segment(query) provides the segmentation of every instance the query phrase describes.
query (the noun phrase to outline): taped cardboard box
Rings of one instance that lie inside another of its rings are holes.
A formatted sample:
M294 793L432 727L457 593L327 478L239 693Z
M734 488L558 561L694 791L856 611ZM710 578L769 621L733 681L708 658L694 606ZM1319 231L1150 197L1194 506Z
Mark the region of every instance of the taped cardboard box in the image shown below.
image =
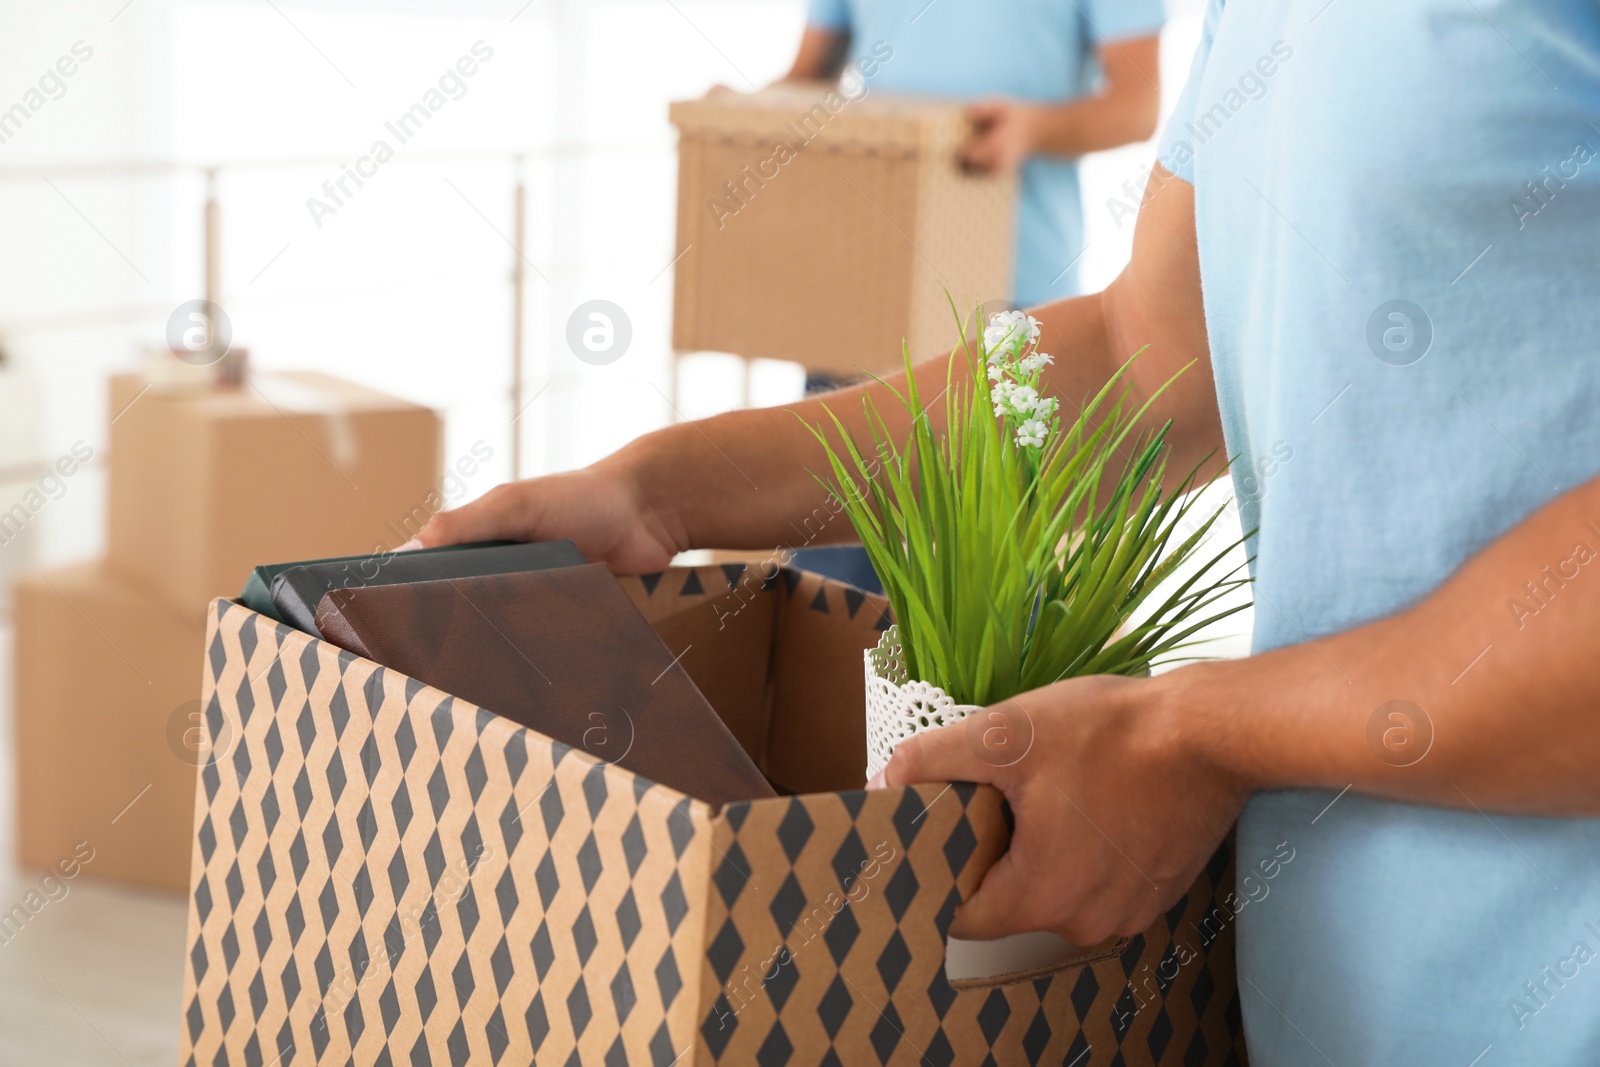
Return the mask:
M203 771L198 790L183 1034L184 1063L633 1064L1227 1064L1243 1062L1230 923L1217 921L1233 868L1224 848L1185 900L1143 934L1059 972L1009 984L954 988L944 973L944 938L952 913L1006 846L1009 830L997 792L965 785L861 791L861 654L888 622L883 601L810 575L786 572L766 583L735 563L623 580L648 616L686 669L778 783L817 791L713 809L222 600L213 605L204 693L207 728L233 740L232 752Z
M115 376L111 383L108 559L112 568L200 620L211 597L234 595L260 561L316 558L398 547L432 515L426 501L439 488L441 423L434 411L324 374L305 372L259 376L246 388L161 392L136 375Z
M205 650L205 620L178 613L93 564L31 574L15 585L16 639L14 712L17 762L17 853L21 866L49 870L85 842L95 857L82 868L88 875L181 893L188 890L196 768L207 756L197 744L203 733L195 684L195 656Z
M675 266L673 347L680 351L715 350L744 356L798 361L811 369L847 376L899 368L902 339L918 357L949 348L955 327L946 291L965 315L970 302L1008 299L1011 294L1015 175L983 176L963 172L958 154L970 128L957 102L891 96L858 79L849 95L834 86L782 84L751 94L727 94L672 104L669 116L679 132L677 247L685 251Z

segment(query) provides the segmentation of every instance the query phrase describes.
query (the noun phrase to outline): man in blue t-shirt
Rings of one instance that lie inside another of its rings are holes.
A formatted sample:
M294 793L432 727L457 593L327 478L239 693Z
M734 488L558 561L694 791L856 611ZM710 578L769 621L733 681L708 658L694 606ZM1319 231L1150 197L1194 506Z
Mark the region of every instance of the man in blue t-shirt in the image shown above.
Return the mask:
M1024 757L993 762L962 727L926 732L899 745L883 781L988 781L1006 793L1016 822L1010 846L950 928L966 939L1053 928L1081 946L1148 928L1191 884L1237 817L1238 892L1213 924L1238 930L1239 1000L1255 1067L1424 1065L1580 1067L1600 1060L1600 376L1600 5L1581 0L1211 0L1201 45L1147 187L1128 268L1102 293L1040 307L1046 390L1068 401L1092 394L1142 345L1129 373L1136 403L1194 363L1150 408L1154 424L1170 419L1173 472L1228 455L1246 529L1254 529L1255 655L1237 661L1193 664L1150 678L1071 678L1007 702L1034 730ZM421 542L568 538L620 571L657 571L682 549L782 544L823 500L808 472L826 464L807 428L826 416L817 399L779 409L741 411L656 431L588 469L518 484L433 521ZM871 440L862 394L893 414L892 380L827 398L857 440ZM925 396L945 387L947 362L937 357L916 369ZM902 440L910 418L889 416L888 434ZM1206 1052L1197 1047L1165 1052L1185 1062Z
M1033 305L1078 293L1077 270L1085 246L1076 157L1144 140L1153 134L1159 111L1158 33L1164 21L1161 0L854 0L810 0L806 29L790 79L826 79L838 75L843 64L868 58L875 44L892 47L892 61L875 65L874 90L969 100L976 133L966 152L966 165L977 170L1021 169L1012 297L1020 304Z

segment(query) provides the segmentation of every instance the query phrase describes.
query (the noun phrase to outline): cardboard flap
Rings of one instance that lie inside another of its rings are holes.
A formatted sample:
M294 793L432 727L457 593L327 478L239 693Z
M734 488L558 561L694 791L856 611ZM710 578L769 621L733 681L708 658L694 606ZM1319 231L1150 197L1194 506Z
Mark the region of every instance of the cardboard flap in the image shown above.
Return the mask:
M766 699L779 594L776 582L762 580L757 570L740 563L672 569L653 575L618 577L621 585L757 766L766 772Z
M866 754L864 652L874 646L891 622L886 599L808 572L785 570L780 578L784 592L776 620L766 771L775 783L793 792L804 793L859 789L865 782Z
M734 563L694 568L671 568L658 574L618 579L715 709L774 784L787 793L809 793L856 789L864 785L866 760L863 651L874 646L891 621L886 599L812 573L786 568L765 579L760 568Z

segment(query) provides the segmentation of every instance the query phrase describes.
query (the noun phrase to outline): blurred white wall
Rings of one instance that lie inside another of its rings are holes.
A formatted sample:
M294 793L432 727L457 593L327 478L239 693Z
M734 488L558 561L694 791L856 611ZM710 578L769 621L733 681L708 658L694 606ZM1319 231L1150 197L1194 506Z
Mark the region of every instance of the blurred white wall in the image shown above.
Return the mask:
M0 4L0 110L22 99L65 56L91 51L70 77L49 80L46 102L0 142L0 216L6 223L0 266L0 344L11 356L0 387L0 482L32 453L51 459L82 438L100 450L105 440L105 374L136 365L139 350L160 340L171 309L202 294L203 167L216 167L222 236L220 300L256 368L321 368L443 409L452 455L482 437L497 449L473 493L509 476L512 183L519 152L528 190L526 395L539 394L520 419L525 474L581 466L666 420L676 161L666 105L717 84L766 83L786 71L804 20L802 0L409 0L382 4L337 0L86 0L71 4ZM1106 203L1143 175L1153 147L1141 144L1085 160L1086 280L1103 285L1127 259L1133 224ZM100 550L102 482L95 471L41 513L35 534L42 559L80 558ZM606 367L571 359L563 335L571 309L594 297L617 302L633 320L629 356ZM741 393L735 360L707 355L685 365L682 408L696 416L735 405ZM493 52L406 145L384 129L475 48ZM1198 34L1201 0L1173 0L1163 48L1164 102L1177 96ZM382 137L398 150L318 226L305 203ZM797 367L758 365L752 387L756 402L783 402L799 392Z

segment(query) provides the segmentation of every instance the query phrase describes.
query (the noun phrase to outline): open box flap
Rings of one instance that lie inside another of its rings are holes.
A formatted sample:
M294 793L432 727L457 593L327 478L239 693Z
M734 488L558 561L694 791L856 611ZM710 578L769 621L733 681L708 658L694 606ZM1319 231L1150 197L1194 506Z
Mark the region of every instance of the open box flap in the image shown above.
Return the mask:
M619 583L758 767L766 773L766 697L779 595L774 583L760 581L756 571L741 564L672 569L658 574L619 577Z
M865 713L862 652L875 645L890 621L886 599L806 571L736 563L692 568L674 568L660 574L620 578L623 586L699 688L767 776L784 792L805 793L858 789L865 781Z

